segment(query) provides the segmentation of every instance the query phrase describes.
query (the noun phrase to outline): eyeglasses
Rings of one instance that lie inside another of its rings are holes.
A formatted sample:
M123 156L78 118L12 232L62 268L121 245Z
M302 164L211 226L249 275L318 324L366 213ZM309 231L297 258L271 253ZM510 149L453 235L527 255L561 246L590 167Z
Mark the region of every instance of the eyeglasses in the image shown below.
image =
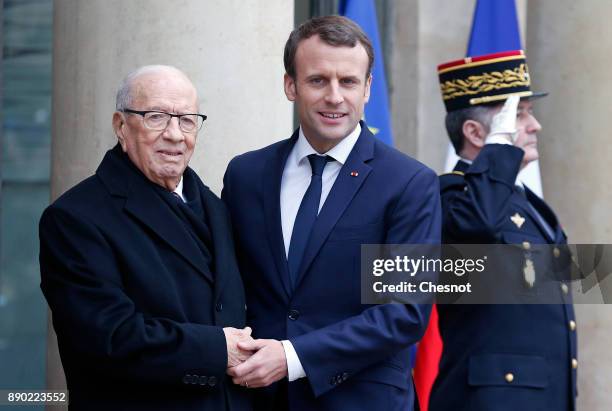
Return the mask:
M146 128L153 130L160 131L166 129L166 128L173 117L178 117L179 127L183 132L190 133L197 132L202 126L207 117L206 115L193 113L185 114L174 114L158 111L141 111L129 109L122 109L121 112L133 114L137 114L143 117L143 122Z

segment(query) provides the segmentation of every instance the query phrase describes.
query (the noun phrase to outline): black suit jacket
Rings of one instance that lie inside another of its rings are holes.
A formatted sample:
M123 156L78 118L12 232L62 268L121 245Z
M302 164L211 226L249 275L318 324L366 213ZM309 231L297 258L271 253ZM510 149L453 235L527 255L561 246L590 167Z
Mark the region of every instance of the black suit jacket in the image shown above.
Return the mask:
M178 213L171 207L179 205L163 199L168 193L148 180L132 164L118 145L107 153L96 173L67 192L44 211L40 223L40 249L41 287L51 309L73 410L225 410L250 409L245 392L226 376L227 352L222 326L242 328L245 323L245 302L243 288L236 261L228 214L223 204L188 167L184 174L184 182L190 206L199 211L209 231L208 250L212 258L207 259Z
M430 411L529 410L571 410L575 408L576 384L576 370L572 364L577 355L577 340L573 307L567 284L560 280L548 294L556 293L557 304L458 305L438 305L440 333L444 344L438 376L433 388L429 405ZM440 177L443 218L443 242L450 244L515 244L520 253L546 243L551 245L530 257L534 260L536 282L540 283L541 267L551 267L559 261L569 259L565 235L552 209L527 188L524 196L514 186L523 156L523 150L509 145L492 144L484 147L471 166L460 160L454 172ZM517 266L514 258L506 258L505 272L497 272L501 282L512 278L522 283L524 274L521 264ZM551 229L550 234L533 210L534 208Z

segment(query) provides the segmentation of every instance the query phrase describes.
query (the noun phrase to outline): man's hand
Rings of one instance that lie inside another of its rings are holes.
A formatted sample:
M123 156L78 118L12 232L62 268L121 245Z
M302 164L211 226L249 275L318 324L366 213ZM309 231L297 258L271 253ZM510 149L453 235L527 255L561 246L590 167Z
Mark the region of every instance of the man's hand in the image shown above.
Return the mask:
M252 351L239 349L238 345L241 342L250 342L254 341L251 336L251 328L247 327L244 329L238 329L231 327L224 327L223 331L225 335L228 357L228 368L233 367L242 363L252 355Z
M246 351L256 351L248 360L241 364L232 368L228 369L228 374L233 377L233 383L251 388L265 387L287 376L287 362L283 346L280 341L274 340L258 339L260 340L243 341L238 344L239 349Z
M499 136L508 140L508 142L514 143L518 134L516 128L516 121L518 105L520 100L519 96L515 95L511 95L506 101L502 108L492 119L491 124L490 131L485 140L485 143L495 140L494 136Z

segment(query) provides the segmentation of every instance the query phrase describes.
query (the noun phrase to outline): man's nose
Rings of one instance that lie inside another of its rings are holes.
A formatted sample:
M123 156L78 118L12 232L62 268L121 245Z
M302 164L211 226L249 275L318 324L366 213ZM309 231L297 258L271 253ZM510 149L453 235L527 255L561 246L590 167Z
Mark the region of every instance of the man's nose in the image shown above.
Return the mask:
M171 117L166 127L163 132L163 137L172 140L176 141L180 141L184 139L184 134L180 128L179 121L179 117Z
M530 118L528 123L527 126L527 131L531 133L535 133L539 132L542 128L541 124L538 121L533 114L530 114Z
M329 103L335 105L341 104L344 100L340 87L338 83L333 81L329 83L325 99Z

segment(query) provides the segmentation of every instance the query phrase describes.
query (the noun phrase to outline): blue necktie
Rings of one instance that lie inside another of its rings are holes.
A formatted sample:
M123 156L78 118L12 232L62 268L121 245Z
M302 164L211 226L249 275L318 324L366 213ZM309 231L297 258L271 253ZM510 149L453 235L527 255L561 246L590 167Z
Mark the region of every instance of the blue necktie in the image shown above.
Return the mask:
M288 258L288 265L290 278L292 287L295 287L303 255L313 226L317 218L322 189L322 174L327 162L334 160L331 157L312 154L308 156L312 171L310 184L302 199L294 224L289 247Z

